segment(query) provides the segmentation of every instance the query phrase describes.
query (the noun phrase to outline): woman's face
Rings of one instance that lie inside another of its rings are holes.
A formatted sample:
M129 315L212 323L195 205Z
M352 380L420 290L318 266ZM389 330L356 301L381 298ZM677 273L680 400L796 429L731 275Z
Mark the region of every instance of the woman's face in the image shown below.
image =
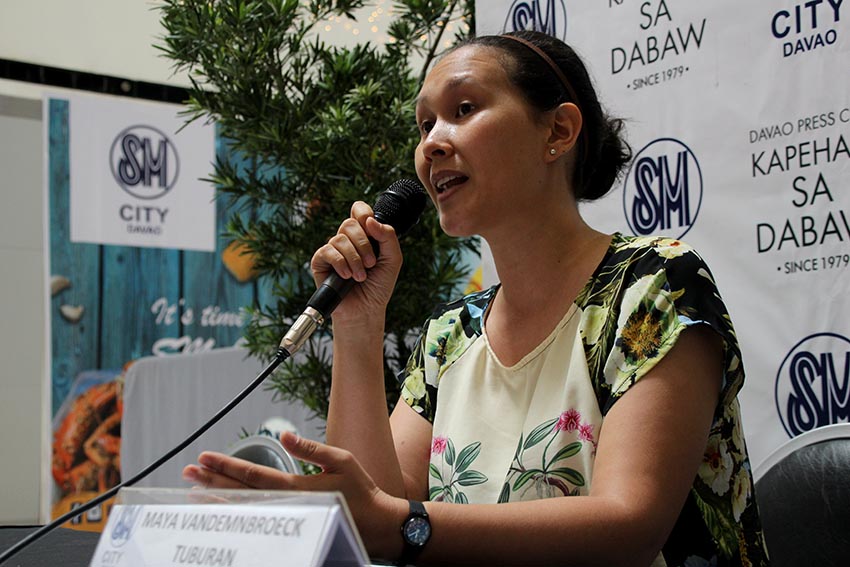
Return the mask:
M542 187L550 131L509 79L494 47L468 46L457 50L440 60L427 77L420 92L416 108L420 139L415 158L417 173L437 208L443 230L450 235L463 236L478 234L487 237L495 231L511 230L512 224L532 220L540 205L536 194Z

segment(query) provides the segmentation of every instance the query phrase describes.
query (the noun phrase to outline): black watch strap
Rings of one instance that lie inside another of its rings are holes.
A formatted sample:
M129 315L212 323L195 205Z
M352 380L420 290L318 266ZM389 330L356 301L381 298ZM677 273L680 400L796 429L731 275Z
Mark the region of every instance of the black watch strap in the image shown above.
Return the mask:
M421 552L431 535L431 529L429 517L423 503L413 500L409 500L409 513L401 527L401 533L404 547L400 558L398 562L398 566L404 566L411 565Z

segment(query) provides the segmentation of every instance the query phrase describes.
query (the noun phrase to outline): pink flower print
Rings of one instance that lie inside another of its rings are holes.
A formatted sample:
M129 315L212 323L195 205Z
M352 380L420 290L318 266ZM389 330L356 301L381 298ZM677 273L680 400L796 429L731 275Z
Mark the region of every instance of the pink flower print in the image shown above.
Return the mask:
M439 455L443 454L447 446L447 438L440 436L433 438L432 443L431 453Z
M593 442L593 424L586 423L582 424L578 427L579 433L579 438L584 441L588 441Z
M561 414L555 428L556 431L569 431L567 432L576 431L579 427L581 417L580 413L574 409L569 409Z

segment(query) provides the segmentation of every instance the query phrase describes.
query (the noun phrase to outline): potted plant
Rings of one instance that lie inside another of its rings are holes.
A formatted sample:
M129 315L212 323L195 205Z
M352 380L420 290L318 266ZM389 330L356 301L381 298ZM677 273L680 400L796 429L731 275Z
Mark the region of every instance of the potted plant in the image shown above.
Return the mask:
M165 34L159 47L179 71L187 71L192 84L185 112L187 120L203 119L215 121L221 138L227 140L228 154L219 158L209 179L228 198L230 218L226 229L238 251L248 255L258 276L259 300L249 308L252 318L245 331L246 346L254 354L270 359L294 317L298 317L315 288L308 266L312 253L334 233L355 199L373 203L378 195L397 178L414 178L413 157L418 138L414 115L415 98L428 67L446 46L464 38L473 27L473 0L410 0L394 2L393 20L388 27L389 40L382 45L360 44L350 48L328 45L319 32L330 17L354 18L355 12L375 3L355 0L165 0L160 7ZM398 398L396 374L405 364L419 328L436 303L450 299L467 280L470 255L477 252L477 240L448 238L441 230L432 206L404 240L405 262L386 317L385 380L388 405ZM331 382L329 338L333 333L332 322L309 340L297 357L280 367L270 381L278 396L301 402L325 419Z

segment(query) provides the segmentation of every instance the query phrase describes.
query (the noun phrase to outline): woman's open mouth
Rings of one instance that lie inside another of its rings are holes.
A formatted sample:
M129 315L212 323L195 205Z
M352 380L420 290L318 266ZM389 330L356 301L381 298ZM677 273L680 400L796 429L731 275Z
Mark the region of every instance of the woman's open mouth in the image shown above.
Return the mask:
M461 175L451 175L440 178L434 185L438 195L454 187L464 183L469 179L467 176Z

